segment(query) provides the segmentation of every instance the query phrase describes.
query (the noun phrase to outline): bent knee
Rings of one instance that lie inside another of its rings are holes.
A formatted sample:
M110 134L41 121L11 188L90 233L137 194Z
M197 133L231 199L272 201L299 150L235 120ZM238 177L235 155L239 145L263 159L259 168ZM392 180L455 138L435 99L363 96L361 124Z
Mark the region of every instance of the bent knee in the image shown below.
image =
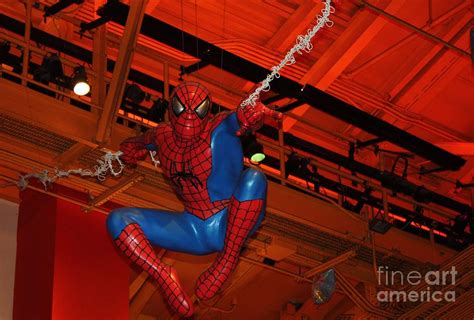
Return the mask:
M139 210L132 208L118 208L120 209L115 209L111 211L107 217L106 221L107 229L112 238L115 239L119 236L122 230L128 225L132 223L138 223L139 218L140 214Z
M240 201L244 201L256 199L263 199L266 197L267 185L267 180L264 174L260 171L250 168L244 171L241 176L238 187L235 193L236 198Z

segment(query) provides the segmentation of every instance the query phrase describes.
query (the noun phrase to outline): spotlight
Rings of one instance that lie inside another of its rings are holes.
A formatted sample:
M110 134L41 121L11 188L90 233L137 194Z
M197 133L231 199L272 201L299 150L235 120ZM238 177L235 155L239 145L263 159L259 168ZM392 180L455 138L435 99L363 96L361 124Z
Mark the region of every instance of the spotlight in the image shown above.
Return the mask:
M125 89L124 97L134 103L139 104L144 101L144 100L146 96L145 92L137 85L135 84L127 84L126 88Z
M471 219L470 218L467 214L463 214L456 216L454 220L454 224L452 227L453 232L458 235L462 235L463 234Z
M43 58L42 65L33 72L33 79L46 85L51 81L53 81L63 76L63 69L61 61L58 55L52 54Z
M295 153L293 153L288 156L288 159L285 165L286 177L287 179L289 175L297 176L301 178L306 178L312 175L308 167L309 163L309 159L303 158L299 156Z
M72 80L71 78L71 82L73 89L74 93L80 96L82 96L86 95L90 92L90 88L84 66L79 66L74 69L74 74Z
M254 164L258 164L264 160L265 159L265 155L263 151L263 146L259 143L257 142L256 137L254 134L250 134L241 138L243 148L244 156L250 159L250 161Z
M153 106L149 109L148 114L148 118L153 121L157 123L164 121L165 114L168 106L168 102L165 100L160 98L155 101L154 100Z
M315 276L313 280L312 287L312 298L314 303L320 305L325 303L329 301L334 293L336 288L336 275L334 269L330 269L326 271Z
M376 217L372 219L371 219L369 223L369 226L370 230L374 231L381 234L385 234L391 227L390 223L387 221Z

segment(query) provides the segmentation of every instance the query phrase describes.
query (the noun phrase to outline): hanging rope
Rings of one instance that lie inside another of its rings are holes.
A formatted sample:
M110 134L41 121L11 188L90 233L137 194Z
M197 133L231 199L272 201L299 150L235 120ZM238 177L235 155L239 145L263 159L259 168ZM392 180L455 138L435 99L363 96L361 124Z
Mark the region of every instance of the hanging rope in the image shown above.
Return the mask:
M270 82L280 77L280 72L285 66L294 64L296 61L295 54L309 53L313 48L311 41L317 32L323 27L332 27L334 23L333 21L329 19L329 15L334 12L334 7L331 6L331 0L327 0L324 4L326 6L322 9L321 14L317 16L317 24L312 28L307 31L306 35L300 35L297 37L296 44L287 52L286 56L282 59L278 65L271 68L272 72L268 75L248 98L241 103L240 107L249 106L247 105L255 106L256 102L259 98L261 92L268 92L270 89Z
M66 177L70 175L78 175L84 177L95 177L100 181L104 181L108 172L109 172L114 176L120 175L125 167L125 165L120 159L122 152L120 151L113 153L109 151L105 153L103 157L97 160L98 163L93 170L80 168L76 169L64 170L56 169L52 176L47 169L39 173L32 173L24 175L21 175L17 185L20 190L24 190L28 185L31 178L37 178L44 186L46 190L49 185L55 182L59 178ZM114 168L114 162L117 162L118 168Z

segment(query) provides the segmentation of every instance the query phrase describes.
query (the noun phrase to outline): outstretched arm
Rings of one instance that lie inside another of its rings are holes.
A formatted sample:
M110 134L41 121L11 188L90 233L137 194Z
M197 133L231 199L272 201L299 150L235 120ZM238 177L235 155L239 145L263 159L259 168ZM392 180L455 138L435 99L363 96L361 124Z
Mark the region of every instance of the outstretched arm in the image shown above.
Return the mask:
M282 113L278 112L267 107L259 101L257 101L255 106L248 105L243 107L238 107L236 112L238 121L240 125L240 129L235 133L239 136L249 131L255 131L262 127L265 117L270 117L276 120L282 119Z
M147 131L142 135L136 137L132 137L125 140L120 144L120 150L124 153L121 157L126 164L131 164L133 165L137 163L137 161L145 159L149 151L153 151L156 150L156 128L152 128Z

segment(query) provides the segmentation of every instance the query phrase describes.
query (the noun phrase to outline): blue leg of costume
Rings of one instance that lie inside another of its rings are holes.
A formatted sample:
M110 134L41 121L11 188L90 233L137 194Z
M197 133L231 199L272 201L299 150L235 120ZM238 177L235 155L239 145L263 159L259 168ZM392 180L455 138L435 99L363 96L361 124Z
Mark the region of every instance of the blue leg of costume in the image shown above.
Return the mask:
M134 223L139 225L150 242L154 245L169 250L199 255L202 255L221 250L223 245L226 225L226 208L207 220L203 220L187 212L177 213L152 209L138 208L121 208L111 212L107 220L107 225L110 235L115 239L127 225Z
M226 234L224 244L224 248L219 254L217 258L208 270L201 274L198 280L196 290L196 295L201 299L207 300L215 296L222 287L238 264L241 249L244 244L246 239L257 229L263 219L265 208L265 200L267 185L265 177L261 172L251 169L247 169L242 173L237 187L234 192L227 209L228 215L228 220Z
M107 227L112 238L116 239L127 225L134 223L139 225L148 239L152 244L169 250L199 255L203 255L222 250L224 246L224 241L228 219L227 208L207 219L203 220L187 212L177 213L159 210L142 208L122 208L111 211L107 219ZM267 183L264 174L251 168L243 171L234 192L234 197L239 201L262 200L266 198ZM264 217L265 205L263 207L257 221L248 236L252 235L261 223Z

